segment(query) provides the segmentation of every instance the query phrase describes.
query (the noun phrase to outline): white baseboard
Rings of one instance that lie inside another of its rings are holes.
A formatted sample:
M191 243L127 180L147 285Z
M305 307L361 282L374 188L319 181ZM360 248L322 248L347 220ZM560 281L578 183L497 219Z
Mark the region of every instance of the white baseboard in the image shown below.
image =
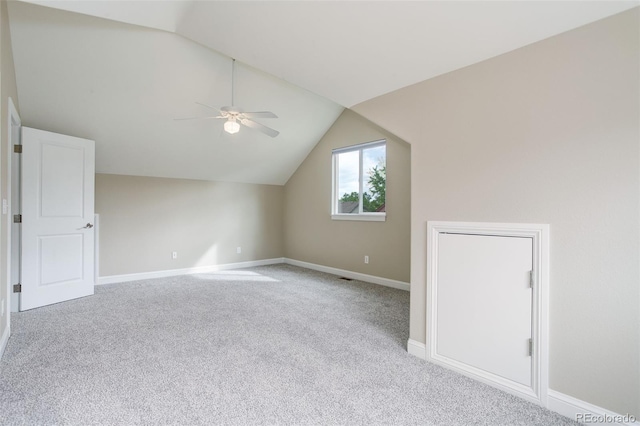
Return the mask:
M619 414L594 405L562 393L549 389L547 392L547 408L566 417L584 424L606 424L632 426L640 426L638 419L631 415L625 414ZM407 349L408 353L422 359L426 359L426 344L410 339L407 341Z
M584 424L599 424L630 425L639 426L640 422L634 416L626 414L627 415L618 414L597 406L562 393L549 389L547 396L547 408L550 410L570 418Z
M10 328L11 327L7 326L4 331L1 338L0 339L0 359L2 358L8 342L10 334Z
M385 278L335 268L287 258L284 258L284 263L305 268L327 273L357 280L376 284L388 287L409 291L410 289L410 284L408 283Z
M417 357L421 359L426 360L426 344L416 341L412 339L408 339L407 345L407 349L408 353Z
M206 273L225 270L246 268L251 267L283 263L328 273L349 278L394 288L409 291L410 287L409 283L374 276L340 269L310 263L286 258L274 258L269 259L217 265L168 270L108 276L99 277L96 282L96 285L100 285L149 279L201 273Z
M168 270L138 273L99 277L96 283L98 285L110 284L148 279L169 277L174 276L213 272L226 270L237 269L259 266L284 263L284 258L275 258L269 259L217 265Z

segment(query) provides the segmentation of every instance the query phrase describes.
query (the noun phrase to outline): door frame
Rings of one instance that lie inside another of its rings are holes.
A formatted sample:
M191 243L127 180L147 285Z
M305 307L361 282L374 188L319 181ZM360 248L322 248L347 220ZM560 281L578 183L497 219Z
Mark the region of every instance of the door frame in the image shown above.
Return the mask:
M8 107L7 130L8 134L7 141L8 146L7 149L8 154L7 165L7 174L8 178L7 187L7 200L8 212L6 216L7 226L7 269L6 273L7 291L7 323L10 331L10 322L11 312L18 312L19 295L13 293L13 288L12 277L13 271L12 264L13 252L15 248L12 242L13 237L12 233L13 223L13 210L12 199L19 183L19 180L13 179L13 169L12 164L14 156L13 145L20 144L20 137L21 119L13 101L10 96L8 99ZM17 189L17 196L20 197L20 193ZM18 246L17 256L20 256ZM18 131L14 133L16 127ZM14 135L17 135L17 141Z
M426 325L426 360L456 371L462 374L543 406L547 406L548 380L548 337L549 265L549 224L520 224L498 223L433 221L427 221L427 238L428 256L427 260ZM445 357L436 353L437 329L437 280L438 248L440 234L458 234L532 238L533 244L532 331L533 346L532 359L532 384L531 388L522 385Z

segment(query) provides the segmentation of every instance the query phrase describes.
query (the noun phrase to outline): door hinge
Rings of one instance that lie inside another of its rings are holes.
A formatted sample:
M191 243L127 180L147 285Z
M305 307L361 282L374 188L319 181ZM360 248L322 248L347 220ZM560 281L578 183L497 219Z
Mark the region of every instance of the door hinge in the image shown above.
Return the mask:
M13 285L13 292L16 293L21 293L21 284L17 284Z
M528 345L529 356L533 356L533 340L529 338Z
M14 153L22 153L22 145L18 144L15 144L14 147Z
M20 214L18 214L13 216L13 223L22 223L22 215Z
M532 270L530 271L529 272L529 288L533 288L534 286L534 275Z

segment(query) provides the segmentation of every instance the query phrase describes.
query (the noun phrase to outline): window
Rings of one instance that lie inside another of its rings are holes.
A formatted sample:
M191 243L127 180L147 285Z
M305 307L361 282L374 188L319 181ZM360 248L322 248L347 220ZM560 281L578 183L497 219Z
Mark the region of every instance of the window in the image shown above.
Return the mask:
M384 221L386 216L386 141L382 140L333 150L333 184L332 207L332 219L345 220L365 220Z

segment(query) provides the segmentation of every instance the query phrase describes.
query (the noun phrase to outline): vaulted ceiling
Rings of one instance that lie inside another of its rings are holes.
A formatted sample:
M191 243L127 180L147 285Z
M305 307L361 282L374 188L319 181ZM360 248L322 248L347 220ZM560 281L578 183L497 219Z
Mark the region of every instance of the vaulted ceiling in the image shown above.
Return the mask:
M109 173L274 184L284 184L340 114L343 108L512 50L639 5L637 1L375 1L107 1L10 1L9 15L21 117L25 125L96 140L96 171ZM179 117L210 115L211 111L194 102L220 106L231 104L231 57L237 59L235 78L235 104L247 110L271 110L280 118L259 121L281 132L275 139L244 127L236 136L223 133L221 120L175 121Z

